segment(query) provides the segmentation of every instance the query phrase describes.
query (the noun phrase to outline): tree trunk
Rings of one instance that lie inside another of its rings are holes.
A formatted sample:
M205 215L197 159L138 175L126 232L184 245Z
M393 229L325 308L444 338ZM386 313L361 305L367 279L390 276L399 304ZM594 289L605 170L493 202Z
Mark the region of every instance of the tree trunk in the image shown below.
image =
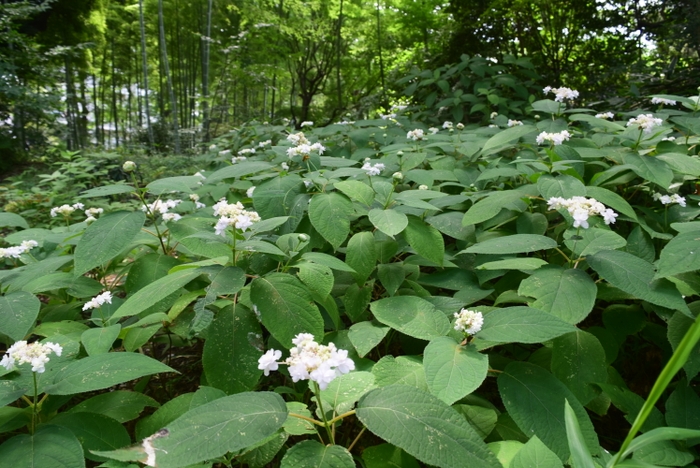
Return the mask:
M169 96L171 101L171 110L173 130L174 135L175 153L180 154L180 141L178 119L178 108L172 83L172 79L168 62L167 49L165 39L165 35L163 13L163 0L159 0L158 5L158 16L162 58Z
M206 142L210 140L209 128L210 124L209 121L210 117L209 104L209 83L210 61L210 52L211 30L212 12L213 0L208 0L206 34L203 40L203 53L202 76L202 92L203 98L202 105L203 123L202 121L203 141Z
M154 140L153 131L151 125L150 111L148 94L149 90L148 79L148 68L146 44L144 19L143 10L143 0L139 0L139 14L140 30L141 46L142 68L143 79L144 101L144 106L146 118L146 122L149 145L150 150L154 148ZM139 122L141 122L141 111L139 111Z

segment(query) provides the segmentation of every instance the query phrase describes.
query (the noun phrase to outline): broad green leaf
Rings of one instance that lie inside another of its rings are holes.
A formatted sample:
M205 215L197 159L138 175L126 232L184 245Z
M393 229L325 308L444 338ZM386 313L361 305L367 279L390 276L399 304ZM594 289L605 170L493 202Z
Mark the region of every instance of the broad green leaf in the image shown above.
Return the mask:
M529 306L542 310L563 320L568 323L575 324L581 321L590 313L594 306L597 290L596 285L589 275L578 269L566 269L556 266L548 266L539 269L521 282L518 291L519 295L532 297L536 300Z
M377 267L377 275L382 285L385 289L389 296L395 295L397 291L404 281L406 276L406 270L401 263L388 263L386 264L379 264Z
M687 448L679 449L679 445L670 440L664 440L651 443L635 451L632 459L627 461L636 462L642 464L649 464L653 466L665 466L684 467L690 464L695 460L695 456Z
M342 192L351 199L360 202L367 206L371 206L375 197L375 193L373 189L365 183L354 180L345 180L334 184L334 187Z
M653 279L664 278L686 272L700 270L700 249L698 248L700 236L700 231L690 231L678 235L674 238L661 250L658 265L658 270Z
M149 326L135 327L128 329L122 341L124 349L129 352L134 352L147 343L162 327L162 323L154 324Z
M550 450L535 434L531 439L522 447L514 457L509 468L563 468L563 465L555 453Z
M176 192L193 193L193 188L198 186L203 180L198 176L174 176L155 180L147 185L146 188L149 193L160 196L164 194L168 194L172 192Z
M386 441L401 448L424 463L444 468L460 468L465 466L490 468L498 466L498 462L482 441L480 437L463 417L453 409L437 398L413 387L394 385L373 390L361 398L356 409L356 415L369 430Z
M207 293L205 297L205 303L210 304L217 300L218 296L230 296L239 292L245 284L246 280L245 271L237 267L208 266L201 268L201 272L209 276L210 284L205 290Z
M128 294L132 294L161 278L165 277L171 269L180 264L181 262L171 256L155 253L151 253L138 258L132 263L127 276L125 284L125 288Z
M680 345L683 339L693 325L695 321L684 314L680 312L676 312L671 318L668 324L667 336L673 350L676 351ZM682 365L688 380L692 380L700 371L700 342L697 342L692 348L687 359L685 359Z
M602 389L606 396L608 396L614 406L624 413L624 417L628 422L633 423L636 419L641 409L645 403L645 399L628 389L623 387L611 384L598 383L596 385ZM664 421L662 413L655 407L653 407L651 413L640 430L646 432L663 425Z
M156 452L156 463L162 467L177 468L219 457L228 452L233 452L260 442L277 431L287 418L287 407L279 395L269 392L245 392L217 399L211 402L194 408L167 425L168 435L151 440Z
M391 237L395 236L404 230L408 224L408 218L404 213L391 209L383 209L375 208L370 210L368 216L371 223L379 230Z
M589 333L579 330L553 339L551 369L552 374L565 384L576 397L581 404L586 405L598 395L590 384L607 381L607 367L605 351L596 337Z
M283 216L289 216L293 218L289 220L295 228L301 220L301 214L292 212L294 207L301 201L307 201L306 196L297 198L303 190L303 183L301 178L293 173L285 177L276 177L257 186L254 193L253 202L255 209L262 219L266 219ZM303 203L304 210L309 204ZM231 167L244 167L237 164Z
M465 214L462 220L462 225L478 224L494 217L500 213L501 209L508 209L516 211L524 211L527 205L520 199L529 196L524 191L516 190L503 191L493 192L484 198L475 203Z
M124 184L117 184L115 185L111 185L98 187L83 191L76 197L80 199L85 198L93 198L97 197L114 195L119 194L131 193L136 190L133 186Z
M249 447L245 453L237 457L237 460L250 468L265 468L270 463L288 440L289 435L283 432L279 432L269 437L262 442L255 445L251 448Z
M474 231L473 227L462 226L462 221L463 215L461 212L452 211L444 213L434 216L430 216L426 218L426 222L444 234L455 239L462 240L467 240Z
M528 257L524 257L522 258L513 258L488 262L482 264L477 267L478 270L535 270L549 264L546 261L538 258Z
M432 304L416 296L396 296L379 300L370 304L370 309L378 321L412 337L427 340L446 335L450 328L450 323L444 314L436 309Z
M331 255L326 254L319 252L308 252L301 255L304 260L305 260L323 265L335 270L348 272L355 273L355 270L341 260Z
M586 256L593 255L604 250L615 250L626 246L627 242L623 237L610 230L592 228L583 230L579 232L575 229L571 228L566 231L564 235L566 239L564 243L575 255L582 256Z
M73 257L69 255L54 257L49 257L36 263L32 263L27 265L9 270L4 270L5 274L2 280L2 284L3 288L7 287L7 292L13 292L21 289L35 279L53 272L73 260Z
M299 270L297 274L299 278L309 289L313 293L321 297L325 297L329 296L334 284L334 277L330 267L318 263L304 262L295 265Z
M111 213L105 214L88 226L83 235L79 240L75 249L75 262L74 275L79 276L96 267L103 265L114 258L127 247L140 231L147 216L141 211L118 211Z
M338 193L335 192L331 193L321 193L313 196L309 205L309 218L314 228L332 245L335 250L344 242L350 231L350 221L354 214L354 210L351 202L344 196Z
M509 467L512 460L517 453L522 449L524 445L522 442L514 440L504 440L502 441L497 441L488 443L487 446L494 454L503 467Z
M258 278L252 282L250 297L254 305L260 312L262 323L275 338L286 348L292 348L292 340L298 333L311 333L319 340L323 335L323 319L319 310L313 301L308 291L297 278L291 275L282 273L274 273Z
M654 269L653 265L629 253L615 250L606 250L586 258L591 268L612 285L638 298L660 306L681 311L690 314L687 305L674 285L665 279L654 280Z
M185 218L175 223L170 223L169 227L169 231L172 237L180 244L185 247L188 251L205 258L232 257L232 253L231 246L227 245L225 240L222 236L218 236L214 233L211 219L201 218Z
M596 467L583 435L576 415L568 401L565 401L565 422L567 437L573 465L579 468L594 468Z
M215 320L209 328L202 355L202 363L208 384L229 394L253 390L263 372L257 369L258 360L262 354L251 342L250 337L261 334L260 326L253 312L235 303L217 312Z
M700 398L692 387L687 384L687 381L683 380L678 383L676 388L668 398L665 403L666 412L665 416L667 425L674 427L700 430Z
M477 351L475 347L470 345L462 346L450 337L440 337L432 340L425 349L423 362L427 383L431 393L449 405L471 393L479 387L486 378L488 370L488 356Z
M671 440L682 440L700 437L700 430L695 430L682 428L668 427L660 427L649 431L644 434L637 436L629 445L626 450L621 453L620 459L623 459L646 446L662 441Z
M23 290L34 294L61 289L65 289L66 293L74 297L83 298L95 296L104 289L104 285L97 280L83 276L76 276L68 272L56 272L41 276L23 286Z
M0 212L0 227L20 227L24 229L29 229L29 226L26 221L23 217L17 214L8 212Z
M372 368L372 372L375 376L375 383L381 387L396 384L407 385L421 389L428 393L428 387L426 382L424 368L420 359L412 356L399 356L395 358L389 355L381 358Z
M352 409L355 403L359 398L370 390L376 388L375 381L375 377L372 373L364 371L355 371L340 376L336 378L330 383L326 389L321 391L321 398L325 402L333 409L336 414L342 414ZM328 406L324 405L324 409L328 410Z
M312 418L312 415L306 404L299 402L293 401L285 403L290 414L283 426L283 430L288 434L293 435L316 434L316 426L308 421L291 415L293 414L304 416L308 418Z
M624 163L630 166L635 173L644 179L657 185L666 191L673 180L673 172L665 162L652 156L641 155L636 153L625 153L622 157Z
M465 417L482 439L485 439L493 430L496 426L498 418L498 412L493 408L489 408L482 406L462 404L455 404L451 406Z
M440 266L443 264L445 249L443 237L439 231L419 218L414 216L409 216L407 225L404 231L404 236L411 247L415 250L417 254L435 263Z
M508 128L499 132L486 141L481 151L481 155L484 156L500 151L503 147L505 145L524 136L537 131L537 129L530 125L521 125Z
M226 179L238 178L253 174L273 167L271 164L263 161L243 161L230 166L225 167L214 172L207 177L206 182L209 184L217 182Z
M51 420L51 424L67 428L75 435L81 444L86 458L95 461L104 461L105 458L93 455L89 450L115 450L130 445L131 439L126 429L117 421L107 416L100 414L84 412L76 413L62 413Z
M115 390L105 393L103 393L83 401L71 408L68 413L74 412L77 413L83 412L103 414L122 423L136 419L147 406L158 408L160 405L154 399L141 393L123 390Z
M32 327L39 313L41 303L38 298L29 292L21 291L16 291L0 297L0 333L5 334L15 341L23 340Z
M496 254L510 254L525 253L556 248L558 242L546 236L530 234L517 234L508 236L493 238L477 243L459 253Z
M348 242L344 261L356 271L355 278L359 286L363 285L374 269L377 261L375 247L375 241L372 233L365 231L353 235Z
M372 298L373 287L373 283L363 287L362 288L358 287L356 283L352 283L347 289L341 299L345 308L345 313L352 322L356 322L367 319L369 314L368 307Z
M364 461L366 468L421 468L415 458L408 454L404 450L387 443L368 447L362 452L362 460Z
M537 188L543 198L547 200L553 197L571 198L575 196L586 196L587 192L586 188L580 180L570 175L560 175L556 177L546 174L538 178L537 183Z
M602 187L596 186L587 186L586 189L587 196L591 197L620 213L633 219L637 221L637 217L636 213L632 207L626 200L616 193Z
M0 447L0 468L32 468L36 467L67 468L85 468L85 462L81 445L77 438L69 429L54 425L42 425L32 436L24 434L16 436L4 442Z
M296 444L287 451L281 462L280 468L355 468L355 463L351 454L344 447L337 445L324 445L317 441L313 440L307 440Z
M388 333L390 328L382 325L374 321L364 321L352 325L349 330L348 337L357 351L359 356L363 357L378 345Z
M511 362L498 377L498 386L505 408L521 430L526 434L535 435L563 461L567 461L570 454L566 433L565 414L565 401L569 401L579 422L586 445L591 452L598 453L598 442L594 428L585 410L565 385L540 366L524 362Z
M0 407L4 406L15 401L23 395L29 390L28 386L26 387L17 382L10 380L0 380Z
M697 159L686 154L678 153L665 153L661 154L657 154L656 158L665 162L677 173L690 175L696 177L700 177L700 161Z
M575 330L574 326L552 315L537 309L521 306L497 309L485 314L483 328L476 336L480 339L488 341L506 343L514 342L525 343L540 343L557 337Z
M190 268L172 273L157 280L128 297L126 301L115 312L109 319L113 321L118 318L134 316L163 300L180 289L202 273L201 269L195 268Z
M148 375L166 372L177 372L168 366L143 354L123 352L114 352L87 357L72 362L59 371L54 378L54 384L45 389L46 393L52 395L70 395L108 388L113 386Z
M122 328L120 324L116 324L108 327L92 328L84 331L81 336L81 341L86 351L90 356L107 353L111 349L114 342L118 337Z

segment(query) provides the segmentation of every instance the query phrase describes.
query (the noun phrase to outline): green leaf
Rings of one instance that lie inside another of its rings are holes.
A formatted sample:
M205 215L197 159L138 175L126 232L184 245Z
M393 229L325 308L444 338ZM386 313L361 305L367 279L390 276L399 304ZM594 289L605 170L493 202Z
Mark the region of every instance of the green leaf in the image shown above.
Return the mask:
M226 179L238 178L253 174L273 167L271 164L263 161L243 161L230 166L225 167L214 172L207 177L206 183L211 184Z
M88 226L83 235L79 240L75 249L75 262L74 275L79 276L96 267L103 265L121 253L132 241L140 231L146 219L146 215L140 211L129 212L125 211L118 211L104 215Z
M372 368L372 372L375 376L375 384L380 387L396 384L412 386L428 392L428 387L426 382L424 368L420 359L412 356L399 356L395 358L392 356L383 356Z
M404 231L404 236L411 247L415 250L417 254L435 263L441 267L443 263L445 250L444 241L442 235L439 231L415 216L408 216L408 224Z
M451 406L465 417L470 424L477 432L482 439L485 439L493 430L496 426L498 418L498 412L493 408L489 408L482 406L462 404L455 404Z
M401 263L390 263L386 264L379 264L377 267L377 275L382 285L385 289L388 295L391 296L395 295L398 289L404 282L406 275L406 270Z
M597 468L594 462L590 452L586 446L586 442L583 435L575 413L568 401L565 401L565 421L567 437L573 465L577 468Z
M355 270L341 260L333 256L319 252L308 252L301 255L304 260L305 260L323 265L335 270L348 272L355 273Z
M665 402L666 414L665 413L666 421L669 426L683 428L700 430L700 398L692 387L688 386L687 381L680 381L675 389Z
M115 185L111 185L98 187L87 190L82 191L77 197L78 199L87 198L94 198L103 196L107 196L120 194L131 193L135 192L136 190L133 186L124 184L117 184Z
M147 286L139 290L134 294L129 296L125 302L115 312L110 318L110 322L116 320L117 318L128 317L138 314L152 306L158 303L177 291L202 273L201 269L195 268L188 268L190 269L181 270L174 272L151 283Z
M284 431L288 434L293 435L316 434L315 425L306 420L291 415L287 419L283 426ZM304 416L311 419L313 417L306 404L294 401L286 403L289 413L295 413L293 414Z
M154 407L156 408L160 406L155 400L141 393L123 390L114 390L109 392L98 395L83 401L71 408L68 413L74 412L76 413L85 412L102 414L123 423L135 419L139 416L146 406Z
M334 183L334 187L342 192L351 199L360 202L367 206L371 206L375 197L375 193L373 189L365 183L354 180L347 180Z
M91 356L72 362L59 371L54 378L54 384L45 389L46 393L52 395L69 395L103 389L148 375L165 372L177 372L168 366L143 354L122 352L108 353Z
M494 310L484 315L484 324L481 331L476 336L480 339L488 341L504 343L516 342L523 343L541 343L570 332L575 331L575 327L559 318L538 309L522 306L516 306Z
M369 211L368 216L371 223L379 230L391 237L395 236L404 230L408 224L408 218L404 213L391 209L383 209L375 208Z
M606 250L586 258L591 268L612 285L638 298L660 306L681 311L690 314L687 305L674 285L665 279L654 280L654 266L648 262L626 252L611 250Z
M66 413L60 414L51 420L51 424L67 428L75 435L81 444L86 458L95 461L104 461L105 458L93 455L89 450L114 450L127 446L131 443L131 439L125 428L117 421L107 416L100 414L84 412L78 413Z
M366 468L420 468L419 464L414 458L398 447L386 443L367 447L362 453L362 460L364 461Z
M215 320L209 328L202 355L202 363L208 384L229 394L253 390L257 384L262 372L257 368L259 359L262 353L251 343L250 336L261 335L260 326L253 312L235 303L217 312Z
M520 449L511 462L510 468L563 468L563 465L555 453L550 450L537 436L532 436L532 438Z
M218 399L190 410L167 425L168 435L153 439L152 444L155 449L157 465L170 468L179 468L219 457L228 452L233 452L253 445L265 439L276 432L287 419L287 407L279 395L269 392L244 392Z
M523 270L527 271L531 270L535 270L544 266L548 265L548 263L542 259L529 257L525 257L521 258L513 258L483 263L476 268L479 270Z
M219 296L229 296L237 293L244 287L246 280L245 271L237 267L208 266L208 267L201 268L201 272L209 276L210 284L205 290L207 293L205 297L205 303L210 304L216 301Z
M370 232L364 231L353 235L348 242L346 252L345 259L346 263L356 271L354 277L358 285L362 286L375 268L377 260L376 256L374 235Z
M329 296L334 284L334 277L330 267L321 264L308 262L303 262L295 265L299 270L297 274L299 278L309 289L313 293L321 297L325 297Z
M491 442L486 446L494 453L502 467L509 467L512 460L517 453L521 450L524 445L522 442L514 440L504 440L500 441Z
M361 398L356 409L356 415L370 431L392 444L401 448L424 463L444 468L460 468L466 466L477 468L498 466L498 462L466 420L452 408L437 398L413 387L394 385L373 390Z
M650 444L667 440L681 440L700 437L700 431L696 430L670 427L661 427L649 431L633 439L627 448L621 453L620 460L622 460L631 454Z
M596 186L588 186L586 189L587 196L591 197L620 213L636 221L637 217L636 213L630 204L626 200L616 193L602 187Z
M22 340L28 333L31 329L39 313L41 303L38 298L29 292L21 291L16 291L0 297L0 333L7 335L15 341Z
M255 190L253 201L255 209L262 219L266 219L288 215L294 217L294 228L300 222L303 211L297 216L292 213L293 209L300 201L304 201L302 209L307 207L306 196L300 197L297 201L297 196L301 194L303 185L302 179L296 175L289 175L285 177L276 177L259 185ZM231 167L239 167L237 164Z
M336 378L330 383L326 389L321 391L321 399L331 407L336 414L342 414L352 409L356 401L371 389L376 388L375 381L375 377L372 373L364 371L355 371L340 376ZM324 409L329 410L325 404Z
M0 227L20 227L24 229L29 229L29 226L26 221L23 217L17 214L8 212L0 212Z
M467 225L478 224L494 217L500 213L501 209L507 209L517 211L524 211L527 205L520 199L528 196L528 194L519 190L507 190L505 191L499 191L490 193L487 197L480 200L473 205L465 214L462 220L462 225L467 226Z
M149 193L156 195L161 195L176 192L193 193L192 188L198 186L203 180L198 176L177 176L175 177L171 177L159 179L149 183L146 188Z
M593 228L589 229L585 229L580 232L576 229L571 228L564 232L566 239L564 243L575 255L582 256L586 256L593 255L604 250L615 250L626 246L627 242L623 237L610 230ZM577 241L575 236L580 237Z
M498 386L505 408L521 430L526 434L535 435L563 461L567 461L570 454L566 433L565 414L565 401L569 401L575 414L578 419L586 446L595 454L598 450L598 443L595 431L586 411L567 387L543 368L527 362L511 362L498 377Z
M309 218L314 228L332 245L335 251L344 242L350 231L350 221L354 213L353 205L346 197L338 193L320 193L313 196L309 205Z
M255 279L252 283L250 296L253 303L260 312L262 323L275 338L279 342L288 349L292 347L292 340L298 333L311 333L319 340L323 335L323 319L319 310L314 303L307 289L292 275L281 273L273 273L263 277Z
M28 387L26 388L19 383L11 380L0 380L0 407L4 406L15 401L30 389Z
M289 435L283 432L274 434L252 448L248 448L244 454L237 457L239 462L251 468L265 468L273 460L275 456L282 448L288 439Z
M593 309L597 292L597 287L589 275L578 269L564 269L554 265L541 268L520 283L518 295L532 297L536 299L530 306L551 314L571 324L575 324L583 320Z
M530 125L522 125L518 126L515 126L501 131L487 140L481 151L481 157L503 150L503 146L526 135L537 131L537 129Z
M569 175L560 175L556 177L546 174L538 178L537 183L537 188L543 198L547 200L553 197L571 198L575 196L586 196L588 190L579 179Z
M462 346L450 337L440 337L432 340L425 349L423 362L427 383L431 393L449 405L471 393L479 387L486 378L488 370L488 356L477 351L475 347L470 345Z
M107 353L111 349L114 342L118 337L121 331L121 324L116 324L114 325L102 328L91 328L83 332L81 336L81 341L86 351L90 356Z
M132 294L159 279L166 276L169 270L181 263L173 257L156 253L151 253L138 258L132 264L130 268L126 279L125 286L127 293Z
M546 236L530 234L517 234L513 235L488 239L478 243L462 251L461 253L494 254L512 254L525 253L556 248L558 242Z
M225 239L221 236L216 235L213 231L211 219L195 218L185 218L175 223L170 223L169 230L172 237L189 251L205 258L232 257L232 251L230 246L225 243Z
M363 357L367 354L379 344L389 332L390 328L382 325L374 321L364 321L352 325L349 330L348 337L357 351L359 356Z
M85 461L80 443L70 430L56 425L43 425L32 435L18 435L4 442L0 447L0 468L31 468L35 467L68 468L85 468Z
M436 309L432 304L416 296L397 296L379 300L370 304L370 308L378 321L412 337L427 340L446 335L450 328L450 323L444 314Z
M355 463L351 454L344 447L337 445L324 445L317 441L313 440L307 440L296 444L288 450L281 462L280 468L355 468Z
M607 367L605 351L596 337L589 333L579 330L553 339L551 367L552 374L565 384L576 397L581 404L586 405L599 394L588 384L607 381Z
M700 250L698 247L698 241L700 238L700 231L690 231L678 235L666 244L660 253L657 272L653 279L664 278L686 272L700 270Z
M635 173L644 179L657 185L666 191L673 181L673 172L668 165L663 161L654 157L632 153L624 153L622 157L623 162L631 167Z
M61 289L65 289L66 293L74 297L84 298L94 296L103 290L104 286L97 280L83 276L74 277L73 273L63 272L55 272L37 278L23 286L23 290L34 294Z

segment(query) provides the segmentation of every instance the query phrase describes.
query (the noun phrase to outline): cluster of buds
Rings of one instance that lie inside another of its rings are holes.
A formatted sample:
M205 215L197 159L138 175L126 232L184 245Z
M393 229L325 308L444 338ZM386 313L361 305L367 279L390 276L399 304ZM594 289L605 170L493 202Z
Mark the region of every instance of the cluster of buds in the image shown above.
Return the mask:
M455 320L454 329L467 335L473 335L479 332L483 325L484 321L482 313L478 311L469 310L462 308L459 313L454 313Z
M20 258L21 255L38 246L38 243L34 240L25 240L18 246L13 246L5 248L0 248L0 258Z
M95 207L91 208L85 209L86 221L88 224L93 222L96 221L97 216L98 216L104 212L104 208L96 208Z
M425 136L425 132L421 129L415 129L413 130L408 132L407 135L407 139L414 140L412 141L417 141L422 140Z
M206 206L205 204L199 201L200 197L197 193L193 193L189 195L190 200L194 202L195 206L196 209L205 208Z
M555 102L563 102L566 100L573 100L579 97L579 92L566 87L554 88L548 86L542 89L545 94L551 93L555 94Z
M650 134L655 127L662 125L663 121L659 118L655 118L652 114L639 114L636 118L632 118L628 120L627 127L635 125L642 130L647 134Z
M112 296L111 292L107 291L96 296L86 303L84 305L82 310L84 311L98 308L107 303L111 304L112 300Z
M365 171L368 176L374 176L378 175L382 172L381 171L385 169L385 165L382 163L377 163L373 165L368 161L365 161L361 169Z
M30 363L32 372L41 373L45 372L45 365L50 361L48 356L51 352L61 357L62 351L62 347L55 343L50 342L42 343L37 342L31 343L23 340L15 343L8 349L6 353L0 361L0 365L4 367L9 371L13 370L17 364L21 364Z
M173 221L177 221L181 219L181 215L169 212L169 210L174 208L182 202L182 200L175 200L169 199L165 201L159 199L150 204L143 205L141 209L145 212L155 216L156 212L160 214L164 222Z
M453 129L453 123L450 121L445 121L442 126L443 129L446 129L452 131Z
M547 142L551 142L555 146L563 144L564 141L568 141L571 137L571 134L567 130L563 130L563 131L556 133L542 132L537 136L536 141L539 145L543 144Z
M654 104L672 105L676 105L678 103L674 100L658 97L654 97L651 99L651 103Z
M287 154L290 159L296 156L306 156L313 152L317 152L320 156L324 153L326 148L322 144L318 143L311 144L302 131L298 133L288 135L287 140L297 146L292 147L287 150Z
M599 113L595 115L596 118L605 119L605 120L610 119L610 120L614 119L614 113L612 112L605 112L603 113Z
M76 210L84 210L84 204L78 202L72 205L65 204L61 206L57 207L53 207L50 211L50 216L55 217L60 214L65 217L69 216Z
M247 211L239 201L234 204L229 204L225 198L221 198L213 207L215 216L221 216L214 229L217 235L225 236L225 232L228 227L232 226L237 229L244 231L250 227L255 223L260 221L261 219L257 212L253 211Z
M663 195L657 192L653 193L653 199L660 202L664 205L676 203L683 207L686 207L686 201L685 197L683 197L677 194L667 195Z
M289 373L293 381L310 380L316 382L321 390L325 390L334 379L355 369L355 364L348 356L348 350L339 349L332 343L322 345L316 342L312 334L300 333L291 341L295 346L290 349L290 355L284 362L289 368ZM270 371L277 370L282 353L278 350L270 349L264 355L260 357L258 369L263 370L267 377Z
M606 225L615 223L618 214L593 198L588 198L580 196L575 196L569 199L565 199L560 197L553 197L548 200L548 209L553 209L566 208L569 213L574 218L573 228L583 227L585 229L589 228L588 219L591 216L598 215L602 216Z
M507 123L507 125L508 127L521 126L523 125L523 122L518 120L513 120L509 119Z

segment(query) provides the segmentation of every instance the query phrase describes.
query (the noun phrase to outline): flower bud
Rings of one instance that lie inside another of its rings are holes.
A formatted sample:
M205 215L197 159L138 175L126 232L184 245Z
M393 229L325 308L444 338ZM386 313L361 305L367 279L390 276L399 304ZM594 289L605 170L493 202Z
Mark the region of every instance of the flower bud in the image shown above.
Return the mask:
M299 241L304 242L310 241L309 240L309 236L306 234L302 234L304 233L298 235L298 237Z
M392 176L392 177L395 181L399 181L403 180L404 177L402 173L400 172L395 172Z
M122 169L126 172L133 172L136 168L136 164L132 161L127 161L123 164Z

